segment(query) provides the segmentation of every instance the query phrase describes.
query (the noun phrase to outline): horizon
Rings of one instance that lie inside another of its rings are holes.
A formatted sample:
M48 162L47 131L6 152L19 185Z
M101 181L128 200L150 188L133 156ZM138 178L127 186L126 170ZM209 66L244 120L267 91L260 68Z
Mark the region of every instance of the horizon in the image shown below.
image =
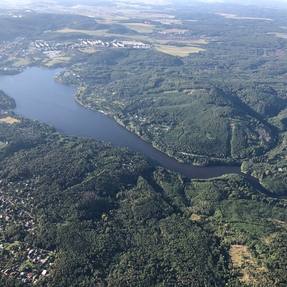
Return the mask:
M256 5L260 6L271 5L271 6L278 5L287 5L287 0L277 0L273 1L269 0L215 0L195 0L191 1L183 0L177 1L179 0L157 0L156 2L152 0L75 0L71 1L63 0L9 0L2 0L2 4L6 5L8 4L13 6L30 4L35 3L55 3L62 4L62 3L66 4L70 2L75 3L86 5L87 4L92 4L108 2L121 2L132 3L139 3L157 6L158 5L166 5L170 4L174 5L191 4L201 3L210 4L226 4L249 5Z

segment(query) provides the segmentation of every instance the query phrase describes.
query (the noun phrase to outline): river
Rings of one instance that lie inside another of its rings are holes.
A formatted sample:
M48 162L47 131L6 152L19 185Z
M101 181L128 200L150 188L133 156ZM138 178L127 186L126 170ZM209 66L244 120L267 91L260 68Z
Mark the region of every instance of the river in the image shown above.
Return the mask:
M59 70L55 69L48 69L32 67L19 74L6 76L0 76L0 89L16 100L17 105L15 112L21 116L42 122L53 126L60 132L69 135L83 137L87 137L106 142L118 147L126 147L135 152L139 152L159 165L170 170L177 172L188 177L195 178L206 179L232 173L240 173L240 168L235 166L224 166L198 167L187 164L180 163L154 148L149 144L136 135L130 132L111 118L99 112L88 110L76 103L74 99L75 89L56 82L54 79Z

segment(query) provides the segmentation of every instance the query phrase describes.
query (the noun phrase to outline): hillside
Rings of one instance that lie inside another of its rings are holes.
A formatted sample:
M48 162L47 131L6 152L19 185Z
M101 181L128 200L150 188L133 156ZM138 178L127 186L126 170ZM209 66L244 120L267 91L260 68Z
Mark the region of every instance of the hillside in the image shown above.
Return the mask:
M284 251L286 212L286 201L266 196L239 176L231 176L205 181L192 181L152 165L140 156L123 149L117 149L94 141L62 136L47 126L17 117L19 122L14 124L0 123L0 141L7 143L1 150L0 185L1 219L0 250L2 259L0 264L1 286L33 286L59 286L91 286L95 285L110 286L164 286L169 283L178 286L223 286L241 286L239 282L261 286L268 283L277 286L286 281L285 271L286 259L280 256Z

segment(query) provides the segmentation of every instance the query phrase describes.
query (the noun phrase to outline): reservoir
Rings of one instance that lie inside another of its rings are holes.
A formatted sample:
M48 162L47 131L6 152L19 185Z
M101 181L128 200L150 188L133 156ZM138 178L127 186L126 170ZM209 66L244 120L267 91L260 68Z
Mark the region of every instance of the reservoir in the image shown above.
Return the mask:
M144 141L136 135L130 132L111 118L99 112L88 110L76 103L74 99L75 89L58 83L54 79L57 74L60 70L55 69L51 70L42 68L32 67L17 75L0 76L0 89L15 99L17 105L15 112L21 116L49 124L54 127L60 132L68 135L91 138L109 143L118 147L126 147L133 151L138 152L154 162L158 165L186 176L193 178L205 179L231 173L240 173L240 168L233 166L225 166L197 167L187 164L180 163L154 148L148 143Z

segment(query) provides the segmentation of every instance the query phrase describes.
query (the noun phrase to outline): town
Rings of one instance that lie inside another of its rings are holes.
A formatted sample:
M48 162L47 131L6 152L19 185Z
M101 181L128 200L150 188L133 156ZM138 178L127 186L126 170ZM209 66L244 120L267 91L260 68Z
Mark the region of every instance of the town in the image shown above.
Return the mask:
M150 49L152 45L136 41L121 41L117 40L109 41L96 40L84 39L80 39L75 42L59 42L53 41L37 40L31 43L30 46L31 49L35 49L38 51L67 51L71 50L95 47L99 48L118 48L141 49Z
M94 39L79 39L75 41L56 41L36 40L29 43L25 40L21 38L18 38L13 41L0 41L0 60L3 60L14 57L26 57L31 56L38 52L64 52L79 51L86 48L115 48L138 49L151 49L152 45L141 42L132 40L128 41L124 40L118 40L106 41Z
M62 41L35 40L30 42L22 38L18 38L13 41L0 41L0 73L7 74L14 74L23 70L26 66L36 64L44 64L48 61L53 60L58 57L67 58L79 53L94 53L103 49L151 49L152 45L138 41L132 40L111 40L111 41L96 39L82 39Z
M32 204L33 198L30 193L32 188L31 183L28 181L16 187L14 184L8 183L8 188L3 186L0 180L0 256L1 254L0 272L6 276L16 278L25 283L29 282L34 283L49 275L49 271L53 264L54 259L53 252L49 251L33 246L32 240L24 242L23 239L28 237L33 238L35 230L36 221L33 214L33 206Z

